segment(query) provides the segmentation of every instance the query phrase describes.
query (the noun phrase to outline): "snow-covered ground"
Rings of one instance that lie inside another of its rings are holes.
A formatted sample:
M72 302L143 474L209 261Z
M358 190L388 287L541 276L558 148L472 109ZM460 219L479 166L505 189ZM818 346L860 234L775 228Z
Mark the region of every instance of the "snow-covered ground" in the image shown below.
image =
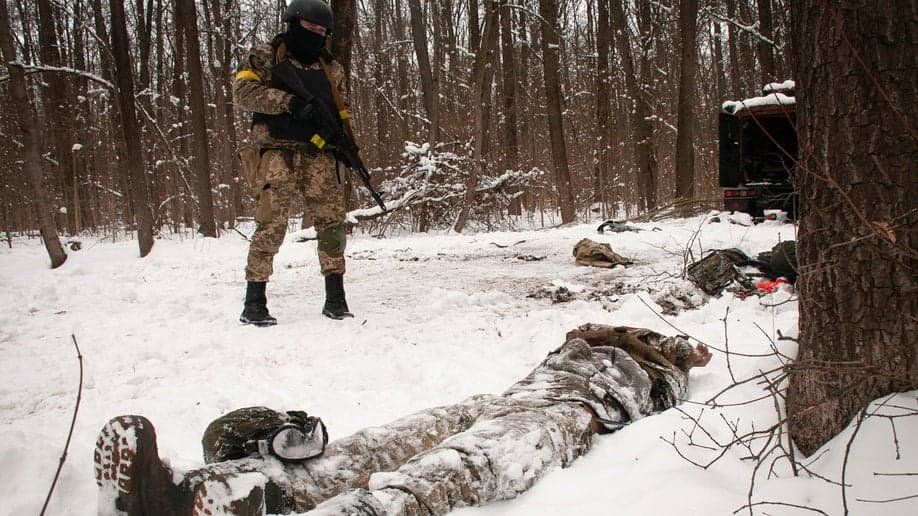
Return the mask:
M138 260L136 242L84 242L61 269L52 271L38 241L15 240L13 248L0 248L0 503L1 515L38 514L65 444L77 393L79 366L71 335L79 341L84 370L82 397L73 440L47 514L86 515L97 513L91 451L98 431L113 415L144 414L156 424L161 454L181 469L201 465L200 437L208 422L231 409L251 405L304 410L324 418L332 438L433 405L455 402L475 393L498 393L524 375L561 341L566 331L584 322L643 326L668 334L682 332L723 349L726 322L730 350L749 354L768 354L772 338L781 352L794 355L795 342L776 337L797 335L797 306L788 291L743 299L727 294L711 300L680 278L684 248L700 228L692 250L736 247L752 255L794 235L794 226L772 222L750 227L695 218L638 225L644 232L597 235L596 223L549 230L461 235L414 235L381 239L360 235L349 240L346 288L355 319L337 323L320 316L323 288L313 242L285 244L275 262L276 274L268 289L269 305L280 325L262 330L237 323L243 294L246 242L233 232L219 239L159 239L149 257ZM707 470L692 465L660 438L675 439L680 450L695 461L706 463L717 452L687 445L692 423L673 410L644 419L614 434L597 436L594 449L566 470L555 471L518 499L456 511L462 515L729 514L746 504L754 464L742 459L749 451L736 447ZM918 473L918 417L866 419L851 447L846 469L846 502L851 514L918 514L918 497L887 503L862 502L918 495L914 476L878 476L874 473ZM768 480L769 458L756 481L752 501L777 501L842 514L842 488L815 478L793 478L781 460ZM755 404L704 410L702 421L715 438L728 440L729 432L720 415L744 429L769 427L778 419L770 398ZM570 253L575 243L585 237L610 244L615 251L636 261L631 267L608 270L576 266ZM717 353L709 366L692 372L689 401L703 402L732 382L723 353ZM812 471L839 481L851 432L849 427L811 466ZM733 358L732 373L741 380L778 364L777 358ZM721 401L738 402L762 396L761 387L750 382ZM754 514L795 514L811 511L787 505L756 505ZM915 408L918 392L901 394L887 404ZM573 293L573 300L557 304L547 295L562 286ZM697 415L702 407L688 402L681 409Z

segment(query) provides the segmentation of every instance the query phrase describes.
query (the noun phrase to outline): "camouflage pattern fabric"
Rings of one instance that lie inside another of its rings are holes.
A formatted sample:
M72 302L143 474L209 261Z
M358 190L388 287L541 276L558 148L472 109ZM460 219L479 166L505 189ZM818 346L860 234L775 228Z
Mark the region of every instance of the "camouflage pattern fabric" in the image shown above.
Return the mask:
M292 94L270 87L271 79L271 69L275 62L288 58L297 66L303 68L301 64L285 53L285 44L280 44L275 52L271 44L258 42L238 65L234 87L234 101L236 105L246 111L269 114L280 114L287 111ZM252 128L252 138L254 143L261 147L281 147L306 150L306 145L301 142L275 139L271 137L265 124L254 124ZM347 108L347 93L344 69L336 60L329 64L332 84L337 88ZM321 64L317 62L305 68L313 70L322 70Z
M205 463L211 463L244 458L248 455L245 449L246 442L265 438L281 426L294 420L305 421L307 417L306 411L288 411L284 413L273 410L266 407L247 407L229 412L209 424L202 438L202 446Z
M631 265L633 262L615 253L608 244L600 243L584 238L576 244L573 250L573 255L577 264L596 267L607 268L611 268L617 265Z
M443 514L453 508L515 497L549 471L566 466L590 448L595 422L610 431L675 403L685 395L687 373L665 358L654 358L653 353L677 357L687 342L678 337L666 337L644 329L587 325L571 333L587 338L574 337L548 356L533 372L501 395L480 395L457 404L419 412L383 426L368 428L329 444L323 457L292 465L266 459L260 469L267 476L266 497L269 512L317 510L316 514ZM258 467L253 458L207 466L223 474L236 468L242 473ZM656 402L653 390L665 390L664 403ZM633 353L635 342L644 348ZM275 500L292 500L292 506Z
M749 281L736 267L747 262L749 258L743 253L735 249L713 251L700 260L689 265L686 271L688 279L704 292L713 296L720 295L724 289L736 281Z
M346 244L344 226L345 214L344 201L344 189L336 178L334 159L322 153L313 159L303 154L280 150L269 150L263 154L259 167L265 183L258 195L256 213L256 229L250 244L246 269L246 281L268 281L273 273L273 260L286 234L289 217L299 212L305 199L305 213L313 218L318 237L317 251L322 275L345 273L344 249Z
M312 157L306 143L272 138L265 124L252 124L252 139L263 151L256 175L263 183L254 186L256 201L256 230L252 238L246 266L246 281L264 282L269 280L273 272L273 260L286 234L288 218L300 211L305 197L306 215L314 218L318 239L318 256L322 275L345 274L345 222L344 190L337 175L334 157L327 153ZM282 43L275 52L271 44L256 44L240 64L234 84L234 98L236 105L247 111L270 114L284 113L288 108L291 97L289 93L269 86L271 78L271 68L276 60L289 59L297 66L303 67L286 54ZM346 99L344 70L339 63L332 61L330 68L332 82ZM321 69L321 63L314 63L309 69Z

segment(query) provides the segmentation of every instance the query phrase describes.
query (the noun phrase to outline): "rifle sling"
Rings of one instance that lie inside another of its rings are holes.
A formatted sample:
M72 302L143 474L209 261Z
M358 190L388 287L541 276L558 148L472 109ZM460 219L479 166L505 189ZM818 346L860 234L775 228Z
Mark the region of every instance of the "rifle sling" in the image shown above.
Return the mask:
M356 143L349 116L342 116L342 113L347 113L347 108L336 85L333 80L328 63L321 57L319 57L319 61L329 83L333 99L344 127L349 137Z

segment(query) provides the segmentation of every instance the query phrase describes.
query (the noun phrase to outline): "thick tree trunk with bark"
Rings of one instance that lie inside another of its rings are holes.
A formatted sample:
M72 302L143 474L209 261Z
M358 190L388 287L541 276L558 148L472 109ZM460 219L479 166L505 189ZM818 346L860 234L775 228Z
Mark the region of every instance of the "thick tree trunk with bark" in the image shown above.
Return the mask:
M543 20L541 28L544 80L545 84L552 157L555 171L555 178L559 196L559 206L563 223L573 222L575 213L573 194L564 134L560 80L558 5L554 0L539 0L539 13Z
M653 128L649 116L652 110L648 100L653 97L651 53L653 44L653 33L650 6L649 2L639 2L638 9L638 23L640 31L640 67L638 84L635 93L634 117L635 121L635 150L638 173L638 182L642 198L644 210L651 211L657 207L657 190L658 162L654 149L654 141Z
M596 65L596 125L598 133L598 148L595 155L593 201L601 204L603 218L607 217L607 204L609 200L609 174L611 162L611 109L610 92L612 79L610 74L609 65L610 54L612 43L612 29L610 20L609 7L610 0L597 0L596 19L597 32L596 39L597 58ZM633 78L633 67L629 72L626 64L625 75ZM630 65L630 48L627 57L622 53L622 60L628 59Z
M207 106L204 99L204 83L201 63L200 44L198 35L196 6L193 0L178 0L177 6L186 45L186 66L189 82L191 127L193 136L192 166L196 177L195 181L199 220L198 233L210 237L217 237L217 232L214 217L214 210L206 118Z
M419 0L408 0L410 12L410 23L416 57L421 79L421 87L424 107L428 122L428 140L433 146L438 139L438 128L434 121L437 109L435 103L439 102L437 94L434 90L434 82L427 45L426 27L423 14Z
M730 84L732 98L745 98L743 89L741 68L739 55L740 53L738 42L739 32L732 23L727 23L727 37ZM726 14L728 19L734 20L736 16L736 0L726 0Z
M125 143L125 152L123 166L128 169L131 182L131 194L137 229L140 256L144 257L149 253L153 245L153 219L141 148L140 130L136 117L134 101L134 87L132 67L129 52L129 42L123 4L123 0L110 0L112 35L112 48L114 53L118 92L117 99Z
M760 71L760 82L763 86L778 79L775 62L773 45L764 39L774 40L772 17L772 9L771 0L757 0L759 25L759 32L763 37L758 39L757 46L757 52L759 57Z
M28 96L26 79L22 66L8 64L7 68L10 78L9 89L24 152L24 166L33 190L40 232L51 261L52 268L57 268L66 261L67 256L61 244L52 215L53 207L47 189L41 164L40 140L35 130L40 124ZM0 0L0 49L4 63L18 63L15 45L10 26L10 20L6 0Z
M918 190L914 164L918 163L918 123L914 107L918 102L918 43L915 17L903 16L896 2L836 1L791 3L800 154L797 176L802 208L797 256L800 268L800 353L789 380L788 405L791 435L803 454L810 455L847 425L850 419L870 401L890 393L918 388L918 252L915 233Z
M622 0L612 0L609 5L612 24L623 69L626 87L630 103L627 110L631 116L633 134L631 140L640 195L640 204L646 212L653 209L656 203L655 183L656 169L652 143L652 127L648 118L647 107L641 87L638 82L638 77L631 51L631 44L624 7ZM641 41L642 55L649 52L649 42ZM642 67L649 67L649 59L642 58ZM641 76L645 75L642 69Z
M694 196L695 177L694 170L694 106L697 101L696 81L697 57L696 43L698 0L680 0L679 22L681 38L680 49L680 75L678 93L678 109L676 147L676 178L675 199L680 200L692 200Z
M331 5L335 18L331 41L331 51L345 70L346 86L350 87L349 81L352 63L351 54L357 29L356 0L332 0Z
M503 170L517 170L519 166L517 97L516 93L517 85L517 72L514 43L515 39L513 32L513 13L506 0L502 0L499 11L501 52L501 80L503 121L502 144ZM522 210L520 198L515 197L508 208L511 215L520 215Z
M497 12L497 3L487 0L486 9L485 25L481 41L482 47L477 50L472 69L472 106L475 129L475 147L470 175L466 185L465 202L453 228L458 233L463 231L476 198L475 191L484 168L484 150L482 141L486 134L485 127L487 120L485 113L485 105L489 100L490 80L487 69L495 51L495 46L498 27Z
M73 129L74 123L71 80L63 73L48 73L43 78L42 97L47 123L43 124L47 129L54 151L53 155L57 165L56 181L62 186L64 205L68 208L66 220L69 234L77 233L76 217L78 213L78 205L74 205L72 194L72 186L77 180L74 174L72 147L75 142ZM55 26L57 15L49 0L38 0L39 22L39 52L43 65L58 67L65 66L61 53L61 46Z

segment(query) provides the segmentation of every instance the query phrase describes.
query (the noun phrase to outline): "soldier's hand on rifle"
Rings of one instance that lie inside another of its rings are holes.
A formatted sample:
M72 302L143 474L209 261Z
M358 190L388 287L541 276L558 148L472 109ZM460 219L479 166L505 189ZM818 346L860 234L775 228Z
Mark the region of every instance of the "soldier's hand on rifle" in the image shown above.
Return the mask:
M318 120L318 113L316 108L310 103L296 96L292 96L288 106L288 110L294 118L302 122L312 123L315 124Z

